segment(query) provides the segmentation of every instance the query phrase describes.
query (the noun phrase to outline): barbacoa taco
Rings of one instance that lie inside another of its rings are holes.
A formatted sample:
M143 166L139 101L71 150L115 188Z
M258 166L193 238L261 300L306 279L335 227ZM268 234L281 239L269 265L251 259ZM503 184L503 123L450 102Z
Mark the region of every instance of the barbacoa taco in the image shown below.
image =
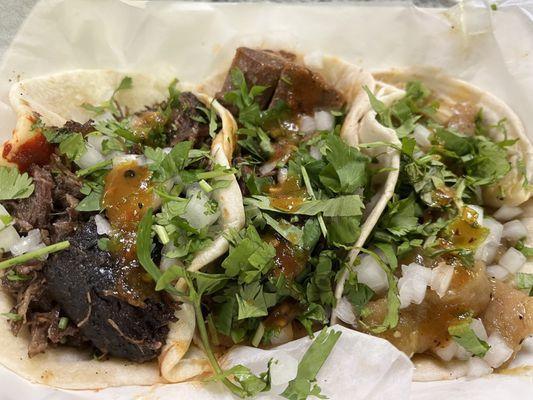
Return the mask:
M175 81L168 85L146 75L104 70L79 70L15 83L9 98L18 118L13 138L3 145L0 172L2 184L0 246L2 253L0 307L10 324L3 322L0 329L1 363L31 381L65 388L85 389L124 385L142 385L187 379L207 367L196 359L200 350L191 345L195 329L195 315L191 305L181 301L177 290L161 291L156 285L168 266L176 263L196 270L225 253L229 245L223 234L232 229L239 229L244 221L240 191L224 152L218 151L213 139L218 135L231 136L237 128L231 114L208 96L189 91ZM155 222L146 231L141 223L148 214Z
M401 159L399 177L393 196L366 244L366 254L355 259L354 268L357 282L369 294L355 303L341 302L343 319L358 329L387 339L413 359L416 365L415 380L450 379L466 375L480 376L505 367L519 351L523 340L533 333L532 270L526 261L531 254L531 219L526 217L526 206L531 194L531 157L533 148L518 117L499 99L469 84L449 77L434 69L408 68L375 74L377 91L368 91L373 109L369 114L382 128L395 131L401 142Z

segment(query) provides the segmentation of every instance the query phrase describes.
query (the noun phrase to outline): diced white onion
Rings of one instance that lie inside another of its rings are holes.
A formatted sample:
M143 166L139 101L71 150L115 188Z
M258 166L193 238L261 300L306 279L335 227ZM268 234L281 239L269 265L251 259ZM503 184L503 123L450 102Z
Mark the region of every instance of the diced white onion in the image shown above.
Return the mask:
M461 346L459 345L457 345L456 353L455 354L455 358L459 359L460 360L467 360L471 358L472 358L472 353L471 353Z
M139 165L143 165L147 164L147 160L145 156L144 155L130 154L121 154L114 157L113 158L113 165L114 167L124 163L131 162L133 161Z
M454 271L454 267L445 263L440 263L436 268L432 269L432 274L430 283L430 287L442 298L446 293L451 283L453 276Z
M400 304L400 308L407 308L411 303L420 304L424 299L427 286L429 285L432 278L432 273L431 269L422 266L416 263L412 263L408 265L402 265L402 277L399 279L398 284Z
M12 245L9 249L13 256L18 256L31 251L44 247L39 229L34 229L28 232L27 236L23 237L17 242Z
M357 327L357 318L354 312L353 307L346 297L342 297L339 301L337 305L336 312L337 317L342 321L354 327Z
M491 367L496 368L500 366L512 356L513 351L507 344L499 333L495 332L488 337L487 342L490 346L490 348L484 357L484 359Z
M512 247L510 247L499 260L499 265L505 268L511 273L515 273L524 265L526 261L526 257L518 250Z
M111 230L111 226L107 219L98 213L95 217L95 222L97 229L98 236L99 235L107 235L109 234Z
M499 265L491 265L486 268L486 272L488 276L498 280L503 280L508 276L509 272L507 269Z
M322 154L317 146L310 146L309 151L310 156L315 159L317 160L321 160L322 158Z
M278 171L277 179L278 183L282 184L283 183L287 180L288 174L288 169L286 168L280 168Z
M213 213L208 213L207 205L210 200L208 196L198 187L195 186L187 190L187 196L189 200L184 213L181 215L194 229L201 229L207 226L213 225L218 219L220 215L220 211L218 209Z
M284 352L278 352L273 361L271 365L270 374L270 382L272 386L278 386L285 385L296 377L298 368L299 361L295 358Z
M420 124L416 124L414 130L413 135L418 146L422 148L428 148L432 145L429 139L432 133L424 126Z
M20 241L20 237L16 230L13 226L8 226L0 231L0 252L5 252L9 250L13 246Z
M87 142L95 149L99 152L102 153L102 145L104 141L105 140L109 138L105 136L100 134L89 134L87 137Z
M484 218L482 224L485 228L489 229L489 233L487 237L483 243L476 252L475 257L476 260L480 260L488 264L492 262L497 252L501 239L503 231L503 225L494 219L492 218Z
M519 216L523 213L523 210L519 207L515 207L504 205L498 209L493 215L497 220L504 222L508 221L515 218Z
M479 319L473 319L471 323L470 322L470 327L479 339L486 341L488 338L488 336L482 321L478 318Z
M271 342L272 345L280 345L288 342L293 340L294 335L293 333L292 324L288 324L279 331L278 334L272 337Z
M82 169L91 167L92 166L105 160L104 156L95 148L91 145L87 143L86 150L80 158L75 163Z
M468 359L467 372L467 376L472 377L479 377L487 375L492 372L492 368L484 360L477 357L471 357Z
M299 128L300 132L306 133L306 134L315 132L316 130L316 125L315 120L312 116L304 115L300 117L299 124Z
M475 211L477 215L477 221L481 226L483 223L484 215L484 211L482 207L475 205L468 204L467 207Z
M372 256L368 255L362 255L360 258L361 261L359 265L357 265L355 270L357 274L357 278L358 282L365 284L378 294L385 292L388 288L388 282L386 273L379 264Z
M327 130L332 130L334 127L334 121L335 123L334 117L330 112L326 111L318 111L314 113L314 118L316 126L316 129L320 131Z
M444 361L449 361L454 358L457 352L459 346L457 344L454 340L450 339L447 343L446 345L437 347L433 349L434 353L438 356Z
M525 225L521 221L517 220L511 220L513 221L506 222L503 227L502 237L512 241L517 241L528 236L528 231Z

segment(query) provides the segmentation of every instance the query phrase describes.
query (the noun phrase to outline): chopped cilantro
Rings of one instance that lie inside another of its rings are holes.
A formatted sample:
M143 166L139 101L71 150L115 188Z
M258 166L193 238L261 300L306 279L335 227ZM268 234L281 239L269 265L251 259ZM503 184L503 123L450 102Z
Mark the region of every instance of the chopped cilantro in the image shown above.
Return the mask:
M0 166L0 200L7 200L28 198L33 193L34 189L33 179L26 173L20 173L16 167L12 167Z
M490 347L486 342L478 338L470 326L471 319L455 324L448 327L448 332L452 337L455 342L464 348L471 353L478 357L482 357L486 354Z

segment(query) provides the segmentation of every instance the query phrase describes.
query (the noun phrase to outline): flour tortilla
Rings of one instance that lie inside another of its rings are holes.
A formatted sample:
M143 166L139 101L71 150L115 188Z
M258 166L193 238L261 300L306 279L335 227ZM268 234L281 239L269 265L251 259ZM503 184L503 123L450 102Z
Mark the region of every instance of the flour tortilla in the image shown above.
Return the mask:
M158 361L141 364L115 359L95 361L91 354L66 347L50 348L44 353L29 359L27 355L28 333L25 328L17 338L10 332L7 322L0 320L0 363L30 381L68 389L95 389L113 386L134 385L150 385L161 382L177 382L188 379L207 370L208 365L198 348L191 345L195 328L195 318L191 305L184 303L176 313L178 321L171 324L167 342ZM15 84L10 92L10 101L18 119L10 143L13 151L35 134L31 131L32 117L36 111L46 125L61 126L69 120L83 123L95 115L79 106L84 103L100 104L109 98L125 76L130 76L133 81L133 88L118 92L115 97L119 104L134 113L167 98L167 82L163 82L145 74L127 73L110 70L77 70L44 77L29 79ZM234 176L220 178L231 181L229 187L214 192L214 198L219 204L221 215L219 222L224 229L239 228L244 224L244 212L235 203L242 203L241 194ZM226 252L229 244L221 235L211 246L197 254L191 265L198 269ZM233 118L220 104L203 94L196 94L207 107L213 107L223 121L219 136L231 136L236 128ZM6 313L13 305L12 298L0 290L0 310ZM216 151L213 155L216 162L225 166L230 164L224 152ZM180 85L179 90L191 90L191 85ZM0 165L10 164L4 159L0 158Z
M473 105L477 109L482 108L484 121L490 125L496 125L500 120L505 119L508 139L520 139L517 143L510 148L509 159L515 167L496 185L483 191L483 199L486 204L492 207L499 207L505 204L511 206L520 206L525 210L520 220L528 227L529 234L526 243L533 244L533 205L531 198L531 188L524 187L523 182L518 176L517 155L523 160L526 177L530 183L533 173L533 147L519 118L504 102L492 95L470 84L448 76L436 68L424 67L393 69L373 74L377 81L378 90L398 93L392 97L402 97L405 93L404 89L407 82L415 80L420 81L431 90L432 94L439 102L440 106L436 118L443 123L447 121L453 111L449 108L454 104L466 102ZM445 362L434 356L423 354L418 354L413 357L415 368L413 381L430 381L455 379L466 376L468 372L468 365L466 361L456 360ZM520 272L530 272L533 268L532 263L527 263ZM490 128L488 134L495 139L498 131ZM506 196L502 199L496 197L501 187Z

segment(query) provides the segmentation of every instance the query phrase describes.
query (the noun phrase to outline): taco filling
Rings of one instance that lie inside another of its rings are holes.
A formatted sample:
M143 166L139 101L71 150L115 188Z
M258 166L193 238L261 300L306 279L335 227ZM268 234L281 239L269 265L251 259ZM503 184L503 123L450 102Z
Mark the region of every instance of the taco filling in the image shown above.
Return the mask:
M357 258L352 276L370 295L355 302L347 295L343 301L350 300L344 320L360 330L383 337L410 356L421 353L431 354L446 362L454 359L469 360L468 374L482 374L506 365L520 348L522 341L533 333L533 275L523 270L532 250L524 244L529 232L521 217L525 211L519 205L507 206L505 193L498 189L511 174L518 179L525 192L530 190L521 155L516 146L519 139L507 136L508 122L503 119L497 123L488 122L475 102L441 104L437 92L432 92L420 81L410 81L404 87L403 96L387 105L368 91L378 121L384 126L394 129L401 140L401 156L400 173L394 196L376 226L367 245L369 252ZM497 193L503 205L495 208L489 194ZM385 273L384 264L394 271L393 281ZM390 297L391 286L396 294Z
M92 113L93 118L82 124L72 120L59 127L45 125L37 112L32 117L32 138L16 148L9 144L4 147L4 159L16 165L0 167L2 177L0 246L2 251L2 289L10 294L15 304L5 316L9 319L14 336L27 327L30 334L28 353L30 357L46 351L49 346L72 346L90 349L97 357L112 356L143 363L157 357L166 341L170 323L174 321L178 303L165 292L155 291L155 283L140 265L138 238L139 223L148 211L156 210L154 230L157 239L154 247L143 250L157 262L165 245L165 257L178 257L185 263L197 252L207 247L220 232L218 203L212 199L212 192L225 185L217 179L230 171L212 164L209 154L211 140L221 123L216 113L192 92L179 92L174 81L169 87L168 98L134 113L119 104L115 97L136 84L126 76L108 101L101 104L83 104L84 108Z

